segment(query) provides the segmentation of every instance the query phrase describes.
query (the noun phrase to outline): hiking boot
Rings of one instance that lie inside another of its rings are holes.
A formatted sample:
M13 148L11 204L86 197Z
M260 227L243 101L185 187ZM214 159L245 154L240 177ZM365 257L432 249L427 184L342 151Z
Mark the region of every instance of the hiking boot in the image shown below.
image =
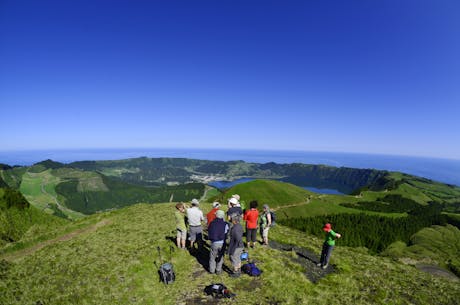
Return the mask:
M325 265L324 266L323 264L322 269L326 269L328 266L328 264Z
M316 265L317 267L321 267L321 263L317 263Z
M220 271L216 271L215 274L218 275L222 274L222 270L218 270Z
M228 276L235 278L236 278L240 277L241 273L242 272L234 272Z

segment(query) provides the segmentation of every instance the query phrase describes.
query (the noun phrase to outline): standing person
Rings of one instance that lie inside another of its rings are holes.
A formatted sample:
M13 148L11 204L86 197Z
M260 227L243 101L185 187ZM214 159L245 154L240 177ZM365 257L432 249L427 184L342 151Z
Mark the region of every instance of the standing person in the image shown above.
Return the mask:
M219 209L216 213L216 218L211 222L208 228L208 236L211 242L209 262L209 272L212 273L220 274L222 271L223 260L225 248L225 240L229 229L229 225L224 220L225 212Z
M191 201L192 207L186 210L188 219L190 240L190 250L194 250L194 244L196 240L198 244L198 248L202 247L201 246L202 240L202 228L201 224L204 220L203 212L199 208L199 202L196 198Z
M229 253L231 262L233 267L233 273L229 275L232 277L239 277L241 274L241 255L243 251L244 246L243 239L243 229L240 223L241 215L235 214L231 216L232 226L230 232Z
M220 207L220 203L218 202L213 202L213 209L209 212L208 212L206 216L207 218L207 225L209 228L210 223L216 218L216 213L219 209Z
M229 208L227 212L227 216L229 221L231 221L231 216L234 214L236 214L240 216L243 215L243 212L239 203L237 199L233 197L228 200L228 204Z
M255 248L254 247L257 240L257 229L259 212L257 211L258 202L254 200L250 202L250 209L248 210L244 213L244 218L243 218L246 222L246 235L247 247Z
M326 223L323 228L323 229L326 233L326 235L325 240L323 244L321 256L320 261L317 265L317 266L323 268L321 269L326 269L328 266L330 257L333 249L335 245L335 238L341 238L341 234L337 233L332 230L331 225L330 223Z
M264 245L268 245L268 232L270 228L272 221L269 207L266 203L263 206L263 212L261 217L260 226L260 231L262 236L263 244Z
M187 230L185 222L185 207L183 203L177 203L175 207L176 207L175 216L177 233L176 242L178 248L185 249Z

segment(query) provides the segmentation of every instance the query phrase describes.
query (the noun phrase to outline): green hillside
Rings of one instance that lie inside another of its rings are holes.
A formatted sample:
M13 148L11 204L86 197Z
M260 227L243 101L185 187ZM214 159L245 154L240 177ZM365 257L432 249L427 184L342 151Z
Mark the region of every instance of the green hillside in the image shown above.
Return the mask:
M253 200L257 200L261 206L263 204L268 204L269 206L274 208L286 205L295 204L299 204L307 202L313 193L291 184L273 180L255 180L245 183L239 184L225 191L219 199L222 202L226 202L234 194L239 194L242 200L248 203Z
M459 256L460 250L460 231L457 227L450 225L445 226L433 226L422 229L411 237L408 245L400 241L390 245L384 254L401 260L408 258L417 260L424 263L427 263L441 266L450 270L459 276L460 276L460 260Z
M460 286L458 282L447 278L434 276L390 258L368 255L366 250L343 247L339 241L331 260L334 271L313 284L304 273L317 271L315 265L294 251L277 250L273 248L260 246L250 250L250 257L255 260L263 272L260 278L251 278L245 275L237 279L231 278L225 272L220 275L208 274L198 260L186 251L176 249L171 254L177 277L173 284L166 286L160 282L155 264L160 262L156 249L159 245L163 250L163 258L169 260L169 247L174 245L174 204L140 204L115 211L93 215L62 227L62 233L51 240L39 243L30 247L3 255L0 270L0 304L101 304L249 304L419 304L456 304L460 295ZM298 246L318 254L323 240L279 225L270 232L271 239L283 243ZM222 282L237 295L235 299L213 301L202 292L207 284ZM227 256L224 265L230 266ZM206 205L203 208L206 212L210 207Z
M42 232L43 233L56 228L62 225L66 222L60 218L52 216L42 212L30 205L28 201L18 191L8 188L0 188L0 248L23 239L25 235L38 234L36 233Z
M387 179L389 172L370 169L361 169L320 165L313 165L297 163L289 164L279 164L272 162L263 164L257 163L249 163L242 161L217 161L177 158L151 158L144 157L138 158L109 161L84 161L72 163L68 166L85 170L98 171L108 176L117 177L126 182L137 184L154 186L168 183L183 183L193 181L200 181L211 176L218 180L232 180L243 177L278 179L287 182L300 186L310 186L320 188L329 188L336 189L344 193L350 193L355 190L371 185L373 190L381 190L391 184L391 179Z
M19 189L31 204L43 211L66 218L77 219L89 214L105 210L117 208L141 202L147 202L154 203L172 201L188 201L194 198L200 198L204 192L205 186L200 183L187 183L189 184L155 187L148 187L129 184L116 178L111 178L95 171L87 171L68 167L60 163L48 160L36 164L31 167L11 168L0 172L6 183L12 187Z

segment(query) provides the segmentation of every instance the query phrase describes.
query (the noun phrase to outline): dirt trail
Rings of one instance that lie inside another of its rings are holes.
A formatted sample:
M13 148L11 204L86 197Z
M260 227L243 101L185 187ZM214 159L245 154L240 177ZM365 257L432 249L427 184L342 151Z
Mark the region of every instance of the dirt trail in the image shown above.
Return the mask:
M11 253L9 253L3 256L0 256L0 259L4 259L8 261L14 261L34 253L39 250L49 245L59 242L67 241L73 238L82 234L94 232L99 228L109 224L112 222L110 219L104 219L97 223L88 227L80 229L74 231L58 237L53 239L42 242L28 248L24 249Z

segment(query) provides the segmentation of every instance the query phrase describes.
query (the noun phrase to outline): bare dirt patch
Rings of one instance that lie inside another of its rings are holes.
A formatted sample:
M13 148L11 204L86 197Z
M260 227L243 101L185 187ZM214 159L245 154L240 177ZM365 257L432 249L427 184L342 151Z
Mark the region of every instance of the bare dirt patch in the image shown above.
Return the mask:
M416 268L420 270L431 274L435 276L443 277L457 282L460 281L460 280L457 276L446 270L437 266L431 265L422 264L418 264L417 263Z

